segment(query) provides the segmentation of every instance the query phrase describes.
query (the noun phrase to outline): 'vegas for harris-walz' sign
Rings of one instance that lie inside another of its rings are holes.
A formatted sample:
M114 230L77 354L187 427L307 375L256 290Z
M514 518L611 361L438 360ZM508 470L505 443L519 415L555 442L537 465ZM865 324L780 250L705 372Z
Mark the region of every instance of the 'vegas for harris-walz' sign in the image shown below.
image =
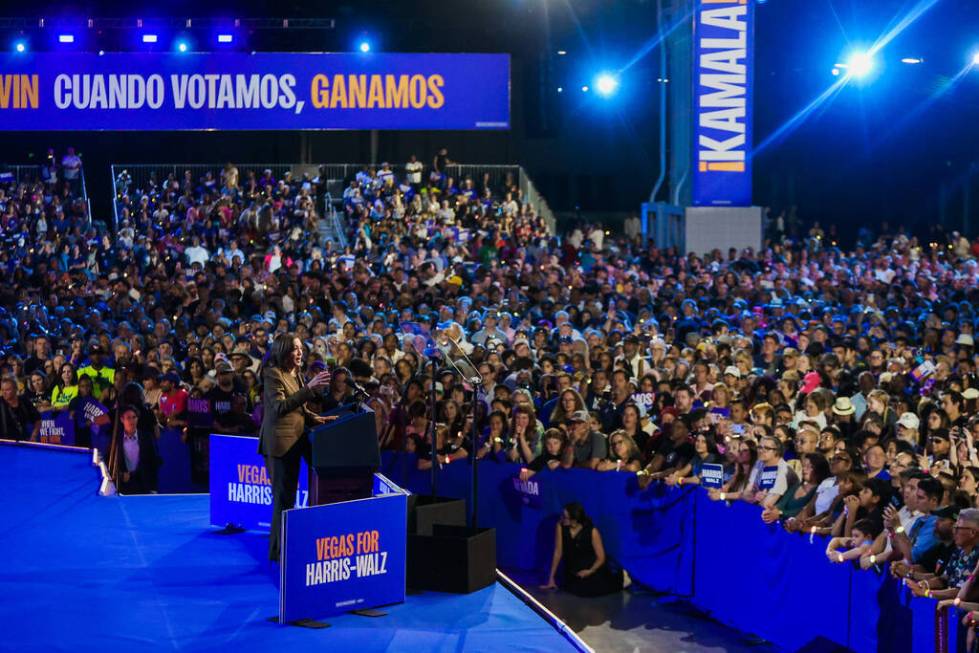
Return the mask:
M0 55L0 131L59 130L304 130L335 129L508 129L510 100L509 56L504 54L293 53L97 53L27 52Z
M699 0L694 23L694 113L693 204L704 206L751 206L751 174L753 55L753 39L754 25L753 0Z

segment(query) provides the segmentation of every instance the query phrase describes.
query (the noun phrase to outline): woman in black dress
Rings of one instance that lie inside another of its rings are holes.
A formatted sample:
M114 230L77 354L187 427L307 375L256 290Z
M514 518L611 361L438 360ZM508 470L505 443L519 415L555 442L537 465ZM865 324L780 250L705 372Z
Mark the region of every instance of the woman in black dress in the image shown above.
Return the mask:
M565 590L579 596L598 596L623 590L625 583L625 573L621 569L614 571L609 567L600 533L592 524L581 505L577 503L569 503L564 508L555 532L555 548L548 583L541 589L555 589L559 586L555 582L557 570L563 558L564 572L561 587Z

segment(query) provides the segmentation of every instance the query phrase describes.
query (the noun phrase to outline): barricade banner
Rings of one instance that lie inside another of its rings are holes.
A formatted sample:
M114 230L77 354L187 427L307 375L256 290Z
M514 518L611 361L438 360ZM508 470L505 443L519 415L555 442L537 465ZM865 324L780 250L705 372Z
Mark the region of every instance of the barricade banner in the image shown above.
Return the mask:
M137 52L99 54L86 52L36 52L5 58L0 99L0 131L52 130L265 130L386 129L467 130L508 129L510 125L510 77L508 54L309 53L231 52L163 53Z
M283 513L282 530L282 564L280 570L280 624L307 618L327 617L349 611L376 607L404 601L406 573L407 495L389 483L380 489L382 493L372 498L290 510Z
M221 527L231 525L251 530L269 530L272 512L272 488L263 457L257 453L258 438L250 437L210 434L209 488L210 492L210 524ZM308 474L305 461L301 461L296 506L304 507L308 506Z

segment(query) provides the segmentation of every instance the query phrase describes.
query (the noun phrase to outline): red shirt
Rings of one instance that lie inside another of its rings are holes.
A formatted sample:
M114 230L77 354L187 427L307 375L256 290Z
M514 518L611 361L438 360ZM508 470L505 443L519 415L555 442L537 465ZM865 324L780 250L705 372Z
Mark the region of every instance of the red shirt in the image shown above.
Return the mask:
M167 394L161 394L159 402L160 410L162 414L168 417L186 412L188 396L188 392L180 387Z

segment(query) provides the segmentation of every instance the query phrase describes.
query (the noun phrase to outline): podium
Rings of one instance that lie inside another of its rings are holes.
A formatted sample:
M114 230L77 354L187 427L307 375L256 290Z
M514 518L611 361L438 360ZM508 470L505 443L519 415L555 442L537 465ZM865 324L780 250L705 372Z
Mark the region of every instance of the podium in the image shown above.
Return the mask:
M310 505L314 506L368 498L372 496L374 473L380 468L380 454L374 412L367 410L360 410L356 404L347 404L327 414L337 416L336 420L324 424L311 431L309 436L312 452L309 475Z

